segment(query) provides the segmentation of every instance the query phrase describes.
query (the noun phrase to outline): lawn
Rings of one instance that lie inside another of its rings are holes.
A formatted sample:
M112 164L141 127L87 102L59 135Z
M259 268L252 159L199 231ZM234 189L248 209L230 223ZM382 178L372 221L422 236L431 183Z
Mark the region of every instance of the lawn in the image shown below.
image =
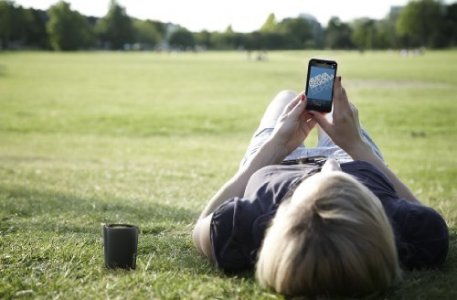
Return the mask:
M457 137L457 50L433 52L428 51L418 56L402 57L396 52L324 52L314 51L270 52L266 61L249 60L244 52L174 53L123 53L119 52L69 53L0 53L0 298L41 298L198 299L283 299L258 287L251 273L227 275L213 267L193 249L190 235L193 223L209 198L236 170L251 135L271 98L282 89L303 90L308 58L315 56L331 57L339 61L339 72L351 100L358 106L361 120L381 148L389 165L412 189L421 200L443 214L450 228L451 246L446 266L439 270L406 272L402 283L388 291L383 297L390 299L457 299L457 265L457 159L456 155ZM137 267L134 271L108 270L104 269L100 223L135 223L141 229ZM316 141L313 135L308 145Z

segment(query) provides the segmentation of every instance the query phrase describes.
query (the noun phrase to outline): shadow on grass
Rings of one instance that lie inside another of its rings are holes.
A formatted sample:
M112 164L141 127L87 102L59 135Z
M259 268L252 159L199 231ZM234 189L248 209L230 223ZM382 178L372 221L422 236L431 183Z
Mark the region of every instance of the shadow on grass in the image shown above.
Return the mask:
M224 278L236 276L232 274L225 274L213 266L194 249L191 238L192 225L198 215L195 211L140 199L136 200L130 200L108 197L100 197L86 198L73 194L66 194L21 187L15 188L0 186L0 231L15 235L18 241L33 236L39 236L44 235L56 238L85 239L91 245L95 247L101 247L101 223L128 223L137 225L140 229L138 256L139 264L143 263L143 267L154 272L158 270L166 271L183 272L196 275L206 275ZM236 274L237 278L253 279L253 272L247 272L240 274Z
M57 193L52 191L43 191L29 188L19 187L15 188L0 186L0 231L5 233L24 232L49 232L61 234L87 234L98 238L101 232L101 223L129 223L139 226L143 235L163 235L167 233L173 236L180 236L185 235L189 238L192 224L198 213L186 209L154 202L149 202L141 199L135 200L121 199L107 196L101 197L84 198L74 194Z
M130 220L134 223L149 221L157 222L184 223L191 223L197 215L197 212L152 201L146 201L142 199L125 199L109 196L84 198L75 194L68 194L51 191L44 191L35 189L20 187L15 188L0 186L0 199L3 197L1 206L4 214L17 217L36 219L44 216L50 217L49 221L56 220L62 220L63 217L72 215L84 225L88 216L94 221L107 222L115 222L125 220Z
M138 257L140 264L154 272L158 270L164 271L185 272L192 274L208 275L218 277L226 277L223 273L217 270L196 252L191 241L191 233L197 212L186 209L140 199L136 200L130 200L108 197L83 198L77 195L38 190L29 188L19 187L15 188L0 186L0 232L16 236L15 240L20 244L33 239L37 243L43 243L42 239L57 240L84 240L92 247L101 248L101 223L128 223L137 225L140 229Z
M197 275L203 275L218 278L235 277L254 282L253 271L233 274L226 274L215 268L203 258L198 255L193 247L190 235L197 212L186 209L140 199L136 200L130 200L108 197L98 197L86 198L71 194L58 193L25 188L21 187L15 188L0 186L0 232L14 234L19 241L29 239L32 233L47 233L56 236L73 235L78 238L84 237L90 241L92 245L100 242L100 223L107 222L120 222L131 223L139 226L141 230L139 249L139 261L144 271L149 272L165 271L180 272ZM436 270L405 272L404 281L387 294L390 298L406 297L408 298L440 296L454 288L457 272L457 228L450 228L450 246L448 258L443 268Z

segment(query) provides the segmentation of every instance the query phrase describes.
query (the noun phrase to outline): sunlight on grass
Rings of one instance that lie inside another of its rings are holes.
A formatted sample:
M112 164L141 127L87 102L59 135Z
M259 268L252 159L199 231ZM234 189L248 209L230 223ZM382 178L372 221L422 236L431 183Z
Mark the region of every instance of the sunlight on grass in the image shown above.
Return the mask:
M273 299L282 297L258 288L251 273L229 276L214 268L194 251L190 236L193 223L209 197L235 172L249 140L266 106L278 91L285 89L300 90L304 88L307 61L312 56L334 57L339 63L339 71L351 99L359 108L361 121L382 149L389 165L414 191L423 202L434 207L445 216L451 231L451 247L448 261L442 270L405 273L405 282L384 295L389 299L422 298L427 299L456 298L454 283L457 277L456 235L457 205L457 160L455 153L457 130L455 123L457 80L455 76L457 51L427 52L422 56L404 58L393 52L344 52L287 51L269 53L267 62L248 61L244 52L222 52L169 54L145 53L0 53L0 217L0 298L24 297L35 298L164 298ZM137 270L130 272L104 270L99 224L104 222L124 222L136 224L141 229ZM314 133L306 145L311 146L317 141Z

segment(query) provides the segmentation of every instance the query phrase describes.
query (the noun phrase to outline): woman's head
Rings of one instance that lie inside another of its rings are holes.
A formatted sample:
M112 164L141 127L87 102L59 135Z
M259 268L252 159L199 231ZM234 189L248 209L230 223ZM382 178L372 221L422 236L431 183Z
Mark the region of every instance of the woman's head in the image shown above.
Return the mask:
M256 276L261 285L287 295L306 295L310 296L323 294L347 296L364 295L383 290L400 277L400 272L393 234L391 227L380 202L368 189L351 176L342 172L334 172L335 167L323 167L324 172L311 176L300 184L290 200L281 205L264 239L257 264Z

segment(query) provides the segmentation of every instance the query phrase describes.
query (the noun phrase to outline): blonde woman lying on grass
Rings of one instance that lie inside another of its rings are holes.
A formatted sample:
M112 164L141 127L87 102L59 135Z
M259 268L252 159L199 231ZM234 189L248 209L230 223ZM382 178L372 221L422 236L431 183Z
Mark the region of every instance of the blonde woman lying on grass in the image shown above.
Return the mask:
M307 295L362 296L382 291L401 278L401 269L434 268L444 263L448 249L448 229L442 217L434 210L421 204L412 193L386 165L379 149L360 125L356 108L349 102L339 76L334 87L334 107L332 116L306 110L306 96L287 91L280 92L269 105L251 142L236 174L221 187L202 212L193 232L195 247L218 267L231 272L255 268L257 281L263 286L286 295ZM307 148L302 144L317 123L319 132L318 146L314 148Z

